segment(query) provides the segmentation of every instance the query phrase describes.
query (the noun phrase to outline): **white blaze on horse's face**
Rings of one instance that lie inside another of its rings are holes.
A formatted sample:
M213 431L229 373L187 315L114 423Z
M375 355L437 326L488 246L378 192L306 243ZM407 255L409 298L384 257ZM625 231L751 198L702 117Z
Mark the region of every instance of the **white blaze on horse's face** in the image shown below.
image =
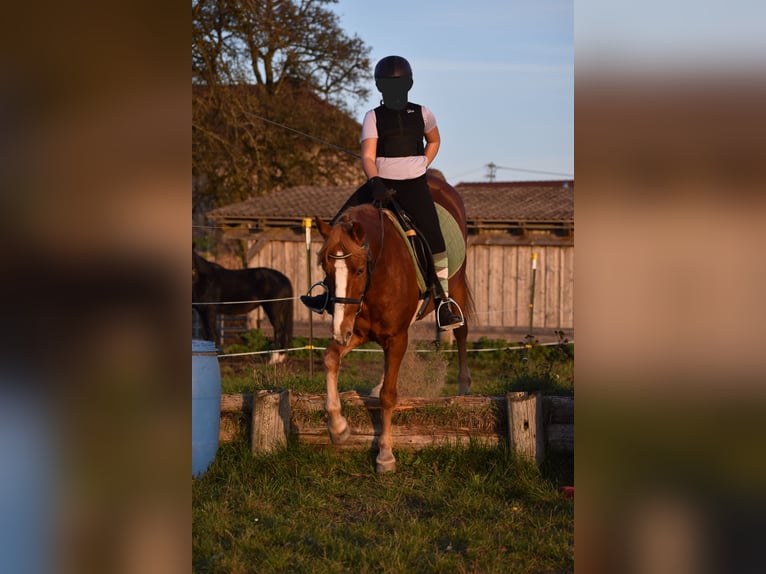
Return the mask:
M343 252L339 251L335 263L335 298L345 298L347 295L348 273L348 268L343 257ZM334 303L333 326L333 338L340 343L345 344L346 342L342 332L342 326L344 318L344 314L345 304L339 303Z

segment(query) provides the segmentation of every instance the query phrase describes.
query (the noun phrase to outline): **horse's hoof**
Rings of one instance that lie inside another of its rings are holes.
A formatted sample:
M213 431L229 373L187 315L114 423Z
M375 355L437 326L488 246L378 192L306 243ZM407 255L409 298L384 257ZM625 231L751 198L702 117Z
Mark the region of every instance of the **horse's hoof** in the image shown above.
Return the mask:
M470 395L471 391L469 386L459 386L457 394L460 396Z
M339 433L333 433L332 429L329 429L330 438L333 444L341 444L345 442L349 437L351 432L349 427L347 423L344 430Z
M376 472L381 473L396 472L396 462L395 458L390 460L384 461L376 460Z

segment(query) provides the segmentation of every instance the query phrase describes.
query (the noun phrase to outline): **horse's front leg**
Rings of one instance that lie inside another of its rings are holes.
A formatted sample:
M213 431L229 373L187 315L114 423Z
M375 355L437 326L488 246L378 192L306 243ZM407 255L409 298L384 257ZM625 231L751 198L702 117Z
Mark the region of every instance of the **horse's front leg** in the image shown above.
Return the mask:
M201 315L205 341L206 340L211 340L220 348L222 342L217 329L217 317L218 313L212 305L208 305Z
M333 340L327 348L324 355L324 361L326 376L326 384L327 390L325 407L328 417L328 427L330 436L333 443L338 444L343 443L350 435L350 430L346 419L341 414L341 407L338 389L338 377L341 360L353 347L350 345L342 346Z
M376 472L392 472L396 470L396 462L393 452L392 418L397 400L397 383L400 366L407 348L408 334L406 330L400 334L389 339L384 346L385 361L383 382L380 392L381 418L381 432L379 440L379 452L376 459Z

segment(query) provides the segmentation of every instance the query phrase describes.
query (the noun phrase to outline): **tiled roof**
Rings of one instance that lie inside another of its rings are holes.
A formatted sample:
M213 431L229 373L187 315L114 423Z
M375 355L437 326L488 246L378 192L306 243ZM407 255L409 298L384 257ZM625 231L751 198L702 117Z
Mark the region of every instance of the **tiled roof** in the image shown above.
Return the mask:
M242 202L228 205L212 211L208 214L216 220L228 220L291 219L318 216L325 218L331 218L358 186L296 186L267 195L252 198Z
M574 218L574 181L562 181L461 183L455 186L464 200L469 227L504 227L508 225L540 224L572 226ZM248 223L258 228L300 225L301 218L317 216L327 219L331 218L355 190L357 186L297 186L213 210L209 215L220 224Z
M455 186L463 198L468 219L477 220L541 222L559 222L574 220L574 181L561 181L461 183Z

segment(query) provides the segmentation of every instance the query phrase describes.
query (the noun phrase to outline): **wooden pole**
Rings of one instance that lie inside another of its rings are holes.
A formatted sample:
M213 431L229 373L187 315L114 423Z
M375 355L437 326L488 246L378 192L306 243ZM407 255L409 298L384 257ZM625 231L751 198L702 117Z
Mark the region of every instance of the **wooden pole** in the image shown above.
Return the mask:
M251 449L253 453L268 453L287 445L287 440L290 430L290 399L288 390L260 390L253 395L253 400L251 434Z
M535 288L536 281L537 259L538 254L533 252L531 256L532 264L532 272L530 293L529 314L529 335L532 335L533 331L534 306Z
M310 291L312 285L311 270L311 234L312 218L304 218L302 223L305 230L306 254L307 283L307 287ZM313 311L309 310L309 370L310 378L313 378L314 373L313 340Z
M534 460L539 464L544 460L544 443L542 403L542 397L540 392L532 394L524 392L511 392L506 395L507 399L509 443L516 452Z

